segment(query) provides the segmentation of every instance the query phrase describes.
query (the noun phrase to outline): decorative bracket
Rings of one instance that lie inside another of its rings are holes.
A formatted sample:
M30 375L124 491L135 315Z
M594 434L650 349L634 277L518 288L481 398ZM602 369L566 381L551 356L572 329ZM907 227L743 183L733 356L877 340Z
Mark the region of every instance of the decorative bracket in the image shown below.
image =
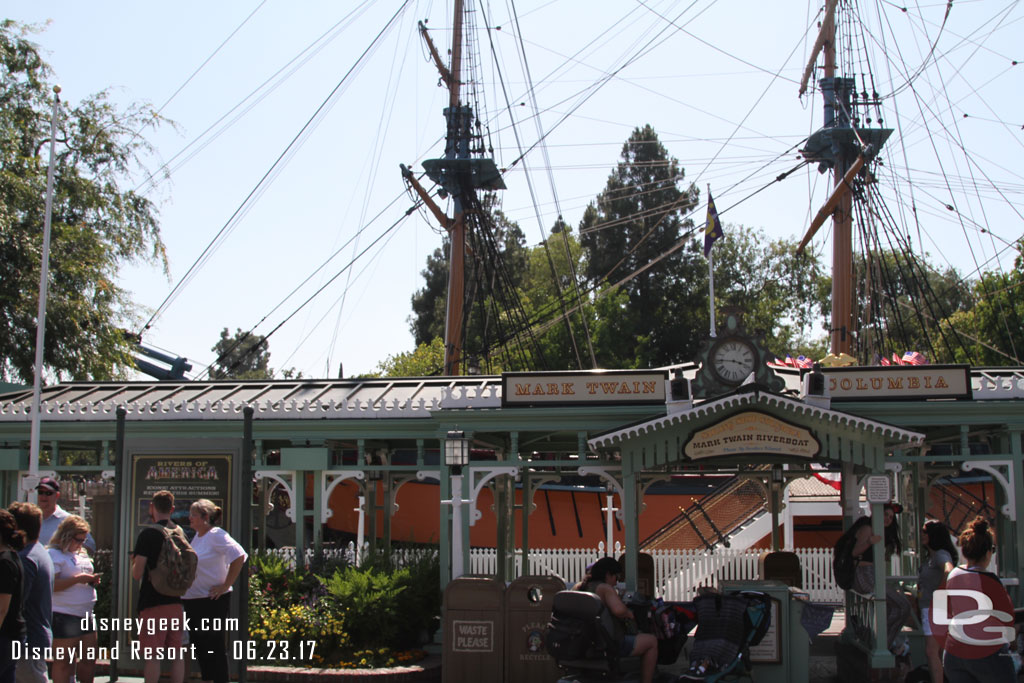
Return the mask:
M334 471L320 471L320 486L322 493L321 501L323 506L321 513L321 522L326 523L333 513L328 503L330 495L335 488L344 481L351 479L363 480L366 474L360 470L338 470Z
M476 507L476 502L479 494L485 485L491 480L500 475L516 476L519 472L519 467L511 466L501 466L497 467L469 467L470 483L471 487L469 499L469 523L471 527L482 517L482 513ZM475 481L475 475L481 475L479 480Z
M395 477L392 481L392 486L389 493L390 515L393 516L399 511L399 506L396 501L398 492L405 484L415 480L418 481L423 481L429 476L436 474L430 470L421 470L412 475L408 475L400 477Z
M562 478L560 474L546 474L542 475L532 475L525 481L523 492L523 503L522 508L527 517L536 510L536 505L533 501L535 495L539 488L546 483L559 481Z
M1016 513L1015 500L1016 496L1015 489L1011 482L1015 480L1013 461L992 460L984 461L969 460L962 463L961 467L963 471L967 472L977 469L989 472L1002 487L1007 497L1007 502L1001 507L1001 513L1012 521L1016 521ZM998 468L1005 468L1007 473L1001 473Z
M639 486L638 505L638 514L642 513L647 509L644 500L647 490L655 483L662 481L670 481L671 476L667 474L652 474L654 475L638 476L637 478ZM622 519L621 514L618 518Z
M290 506L285 515L294 523L296 520L296 498L293 484L295 480L296 474L296 470L258 470L254 472L255 480L269 479L273 480L282 486L289 497Z
M576 472L581 476L596 475L605 480L618 494L620 498L620 508L615 514L616 518L623 521L624 515L621 506L624 506L625 498L622 484L615 477L613 473L621 473L621 467L585 466L580 466Z

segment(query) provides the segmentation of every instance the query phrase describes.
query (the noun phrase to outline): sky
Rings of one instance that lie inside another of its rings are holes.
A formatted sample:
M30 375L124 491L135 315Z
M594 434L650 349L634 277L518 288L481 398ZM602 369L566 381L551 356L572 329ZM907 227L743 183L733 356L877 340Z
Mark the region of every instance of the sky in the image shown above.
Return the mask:
M414 211L398 165L420 172L422 160L442 156L446 92L416 26L422 20L443 55L451 42L451 2L326 0L149 3L120 1L7 0L5 17L46 27L35 36L69 104L106 88L121 106L144 100L175 124L141 131L154 149L133 180L157 205L171 273L146 263L124 268L121 283L153 319L143 343L189 359L200 377L223 328L269 335L270 365L278 371L292 367L311 378L372 372L387 356L412 350L410 296L423 285L421 271L442 235L423 210ZM603 186L633 128L650 123L703 196L693 221L701 223L709 185L726 226L737 223L763 230L771 238L798 238L829 192L830 178L806 167L776 183L776 177L797 166L800 141L822 124L817 92L798 97L798 85L817 33L818 5L796 2L625 0L475 0L471 28L474 93L498 168L507 168L501 206L536 246L560 215L572 227ZM897 129L883 151L878 183L911 240L940 266L953 265L965 276L1013 265L1011 243L1023 236L1020 91L1024 5L1015 2L973 1L925 4L857 3L857 41L845 52L871 68L885 123ZM811 247L829 259L829 231L825 228Z

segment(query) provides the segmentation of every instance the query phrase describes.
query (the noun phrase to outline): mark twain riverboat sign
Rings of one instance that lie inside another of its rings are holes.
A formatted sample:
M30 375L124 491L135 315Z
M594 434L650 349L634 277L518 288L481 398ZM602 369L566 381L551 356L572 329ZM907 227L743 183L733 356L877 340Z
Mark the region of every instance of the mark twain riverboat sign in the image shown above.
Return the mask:
M683 448L684 455L691 460L725 456L752 455L782 455L812 458L820 452L820 443L808 430L759 411L744 411L706 428L694 432Z

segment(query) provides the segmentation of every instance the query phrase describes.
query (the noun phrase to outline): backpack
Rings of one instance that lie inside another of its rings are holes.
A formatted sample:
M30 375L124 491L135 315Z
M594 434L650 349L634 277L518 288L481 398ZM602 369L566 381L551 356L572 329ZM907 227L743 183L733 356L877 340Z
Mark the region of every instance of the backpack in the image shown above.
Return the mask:
M159 530L164 538L156 562L156 566L148 571L149 581L157 592L165 596L180 597L185 594L195 579L198 560L197 555L187 540L184 533L180 527L168 528L161 524L148 525Z
M857 562L853 555L853 550L856 544L856 534L859 529L870 522L870 517L860 517L840 537L835 543L833 551L833 569L835 581L839 587L845 590L850 590L853 586Z

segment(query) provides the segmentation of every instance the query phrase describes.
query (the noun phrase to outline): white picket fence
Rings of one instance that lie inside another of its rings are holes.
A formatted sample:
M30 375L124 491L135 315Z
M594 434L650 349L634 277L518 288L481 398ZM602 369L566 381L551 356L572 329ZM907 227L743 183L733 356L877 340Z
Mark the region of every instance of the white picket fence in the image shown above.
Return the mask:
M722 581L741 580L756 580L760 578L759 559L763 551L755 549L729 549L719 548L712 552L701 550L654 550L649 552L654 562L655 596L671 601L691 600L700 586L717 587ZM525 573L558 576L571 586L584 576L587 565L605 555L603 546L598 549L530 549L530 571L522 572L522 550L515 550L515 574L521 575ZM836 586L832 572L832 550L825 548L799 548L794 551L800 559L803 588L813 603L843 604L844 592ZM497 570L496 550L492 548L472 548L470 572L474 574L495 574ZM622 551L617 546L615 555Z
M712 552L704 550L649 550L654 563L655 595L669 601L684 601L692 599L700 587L716 587L723 581L760 579L759 559L763 551L756 549L734 549L718 548ZM531 549L529 553L529 570L524 572L522 550L515 550L515 575L555 575L571 586L584 577L587 565L606 555L603 542L597 549ZM835 585L832 569L832 548L798 548L793 551L800 559L803 589L813 603L844 604L844 592ZM471 548L469 573L480 575L497 575L497 556L495 548ZM353 543L348 547L322 551L324 560L329 557L350 563L356 561ZM295 548L283 548L272 552L287 559L295 567ZM400 560L408 560L424 551L409 551ZM307 563L313 560L313 551L309 548L306 552ZM618 556L624 551L617 543L613 555Z

